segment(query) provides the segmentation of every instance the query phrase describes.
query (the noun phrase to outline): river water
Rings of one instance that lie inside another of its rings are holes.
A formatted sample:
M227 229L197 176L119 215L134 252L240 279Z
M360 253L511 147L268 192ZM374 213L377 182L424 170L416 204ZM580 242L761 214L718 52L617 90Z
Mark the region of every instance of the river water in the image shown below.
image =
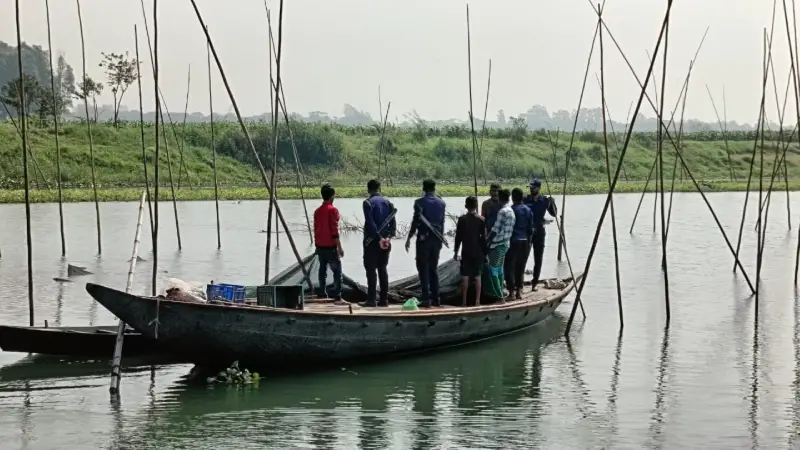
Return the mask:
M676 194L669 237L671 325L667 330L659 233L653 233L653 197L646 198L633 235L628 232L639 196L616 195L625 327L620 334L610 220L604 226L584 296L587 320L579 312L569 341L562 336L572 302L565 303L555 317L529 330L460 349L386 363L352 367L322 373L262 379L257 388L205 388L185 383L190 365L132 366L123 374L121 403L111 404L108 395L108 362L100 361L77 363L0 352L0 433L3 449L166 448L318 448L325 449L566 448L796 448L800 426L800 311L793 285L797 224L788 232L785 194L779 194L771 204L758 318L744 276L732 274L732 255L699 194ZM104 254L97 256L93 204L64 205L69 258L61 260L57 205L32 204L37 325L113 325L114 317L87 297L83 283L89 281L124 288L137 214L136 203L101 203ZM222 251L217 251L213 202L179 203L183 249L178 251L171 204L161 203L160 262L162 287L168 277L201 282L213 280L252 285L263 279L266 202L223 202ZM20 204L0 206L0 289L3 294L0 323L28 325L25 255L24 209ZM605 196L576 196L567 198L566 231L574 270L583 269ZM707 195L734 247L744 193ZM134 292L147 293L152 266L151 244L145 224ZM741 254L750 279L755 283L755 210L750 207ZM345 236L344 272L363 282L358 234ZM550 225L543 276L568 275L567 263L556 261L557 230ZM397 279L414 273L413 257L398 244L392 254L390 276ZM283 235L271 259L275 273L295 261L288 243ZM95 273L64 285L51 279L65 276L67 262L85 267ZM359 218L359 200L341 199L336 202L345 218ZM281 202L291 223L305 223L300 202ZM412 199L395 199L401 223L409 220ZM310 253L307 234L294 234L302 254ZM461 213L462 199L446 199L452 213Z

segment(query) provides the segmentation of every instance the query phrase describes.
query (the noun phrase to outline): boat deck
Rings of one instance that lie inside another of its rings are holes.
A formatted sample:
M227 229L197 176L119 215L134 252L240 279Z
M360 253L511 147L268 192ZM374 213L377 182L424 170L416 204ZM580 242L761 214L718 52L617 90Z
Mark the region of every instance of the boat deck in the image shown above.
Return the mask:
M517 306L524 304L539 304L559 294L564 289L549 289L542 286L536 291L532 291L528 288L522 294L522 299L510 301L504 303L498 302L476 306L469 306L465 307L444 305L440 307L422 308L416 311L410 310L403 310L401 304L391 304L387 307L363 307L356 303L336 302L331 299L309 299L304 306L305 311L317 313L349 315L354 314L374 315L415 314L434 314L438 312L447 312L451 313L457 310L479 310L496 309Z

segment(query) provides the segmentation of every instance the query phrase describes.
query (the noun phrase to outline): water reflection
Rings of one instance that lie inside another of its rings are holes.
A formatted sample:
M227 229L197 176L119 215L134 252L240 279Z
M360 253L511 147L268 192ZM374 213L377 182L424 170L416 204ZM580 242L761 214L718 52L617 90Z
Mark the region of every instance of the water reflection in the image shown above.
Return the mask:
M666 326L663 332L657 374L655 393L656 393L654 407L651 415L650 434L650 448L661 448L664 443L664 435L663 430L666 412L665 394L668 390L667 379L667 375L669 364L669 345L670 327Z
M408 444L402 448L435 448L443 445L470 446L492 446L534 440L542 366L540 360L541 349L556 340L563 330L564 318L559 315L533 329L488 342L448 352L439 352L384 364L348 367L325 373L263 379L257 389L212 388L192 386L183 381L176 382L159 396L152 385L148 393L149 402L139 414L138 427L126 429L119 438L119 446L136 441L146 447L148 437L172 436L177 444L202 429L204 435L214 434L214 440L227 438L244 439L241 445L254 444L314 445L330 449L343 444L340 439L343 432L355 440L351 448L383 448L403 442ZM260 429L264 434L259 437L247 436L244 429ZM482 430L472 429L471 424L478 421L483 424ZM463 430L474 430L475 436L464 436Z

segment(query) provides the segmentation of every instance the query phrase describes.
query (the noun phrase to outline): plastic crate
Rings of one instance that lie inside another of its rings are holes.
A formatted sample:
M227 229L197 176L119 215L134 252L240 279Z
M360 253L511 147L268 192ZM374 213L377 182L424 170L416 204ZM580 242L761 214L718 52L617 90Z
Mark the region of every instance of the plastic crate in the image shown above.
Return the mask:
M221 300L236 303L244 303L245 299L245 288L244 286L228 284L209 284L207 287L207 300Z
M304 285L263 285L257 287L257 305L262 306L266 306L276 308L304 310Z

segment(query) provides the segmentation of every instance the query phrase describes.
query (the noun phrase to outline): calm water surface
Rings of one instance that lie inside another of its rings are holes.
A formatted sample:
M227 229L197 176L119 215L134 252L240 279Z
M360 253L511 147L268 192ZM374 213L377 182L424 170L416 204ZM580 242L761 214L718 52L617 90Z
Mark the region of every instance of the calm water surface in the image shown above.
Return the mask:
M794 448L800 431L800 312L792 283L797 229L788 231L785 194L776 195L771 207L758 320L744 277L731 273L732 257L700 195L676 193L668 249L672 324L666 331L660 236L653 233L652 197L646 198L634 234L627 233L639 196L616 196L625 326L621 334L618 317L610 221L604 227L585 292L586 321L579 314L570 341L562 337L571 302L563 305L559 314L534 329L461 349L392 362L300 376L265 379L254 389L202 388L185 383L190 365L132 367L124 374L121 405L109 403L107 362L70 363L0 352L0 433L3 449L163 448L317 448L326 449L565 448ZM60 259L57 205L32 205L37 325L111 325L115 318L85 295L84 281L124 287L137 213L136 203L101 203L104 255L97 257L93 204L65 205L69 258ZM160 286L170 277L202 283L212 279L251 285L263 279L266 202L223 202L223 250L217 252L213 202L179 203L183 250L178 252L171 205L162 203L160 239ZM24 207L17 205L0 205L0 289L3 294L0 323L28 325L25 257ZM568 197L566 231L574 270L583 268L605 196ZM734 246L744 194L713 194L708 196ZM134 291L147 293L152 266L151 242L143 237ZM755 211L748 218L742 252L745 268L755 284ZM566 262L556 262L557 230L550 226L543 276L569 274ZM363 282L358 235L346 236L345 272ZM414 273L413 257L396 245L392 256L390 277L399 278ZM67 262L85 266L95 274L69 284L56 284L51 278L65 276ZM275 273L295 261L283 235L271 259ZM288 220L298 226L305 222L300 202L282 202ZM345 218L358 219L361 201L336 200ZM410 220L411 199L395 199L401 222ZM307 234L294 234L302 254L310 253ZM462 199L447 199L451 212L460 213Z

